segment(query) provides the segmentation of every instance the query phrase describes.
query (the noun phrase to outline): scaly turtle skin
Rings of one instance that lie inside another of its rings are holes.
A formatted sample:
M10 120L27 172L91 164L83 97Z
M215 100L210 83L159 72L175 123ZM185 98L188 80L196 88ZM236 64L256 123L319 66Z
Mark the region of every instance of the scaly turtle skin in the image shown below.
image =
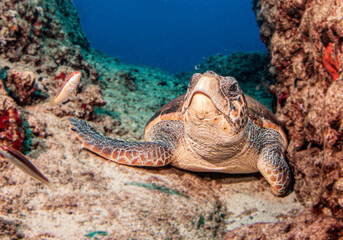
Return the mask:
M271 186L273 193L278 196L285 194L290 182L290 171L283 154L287 145L286 137L274 115L268 109L255 99L243 94L236 80L231 77L222 77L211 71L200 74L194 74L189 84L187 93L171 101L161 108L151 119L145 129L145 142L128 142L111 139L103 136L83 120L71 119L72 129L83 144L83 147L105 158L121 164L135 166L150 166L154 167L163 166L168 164L183 169L202 172L251 173L260 171Z

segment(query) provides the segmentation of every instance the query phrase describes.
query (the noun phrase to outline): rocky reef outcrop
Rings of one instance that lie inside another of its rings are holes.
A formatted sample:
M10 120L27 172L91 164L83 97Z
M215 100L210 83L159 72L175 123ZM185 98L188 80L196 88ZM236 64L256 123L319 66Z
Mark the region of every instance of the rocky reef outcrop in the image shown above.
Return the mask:
M33 63L37 66L44 65L46 59L42 59L42 55L54 61L56 65L64 63L68 63L76 67L80 67L82 60L82 56L81 49L87 49L89 44L82 32L78 17L77 12L70 1L64 1L60 0L50 1L37 0L31 1L19 1L3 0L0 6L1 25L0 26L0 55L12 62L22 61L26 63ZM47 66L46 67L52 68L55 66Z
M284 124L288 132L289 140L289 146L287 150L287 157L293 169L295 182L294 191L299 199L311 213L307 218L312 219L305 222L294 219L294 223L298 222L301 226L298 230L289 228L287 233L281 231L278 236L283 239L288 238L302 239L301 235L316 239L336 239L343 234L342 226L343 216L342 186L343 168L343 151L342 147L343 131L343 96L342 92L343 82L342 72L343 52L343 2L326 0L320 1L300 1L296 0L272 1L259 0L255 2L256 18L260 25L261 40L266 44L271 60L272 70L276 75L275 92L278 99L276 111L276 115ZM257 226L244 237L257 238L265 226ZM328 222L334 223L327 227Z
M95 67L83 59L84 51L89 50L89 43L83 35L76 10L70 1L42 1L38 0L32 1L17 1L5 0L0 3L0 77L2 81L2 99L4 103L2 110L2 125L7 128L6 121L8 114L11 124L18 123L14 129L22 134L9 133L5 135L13 140L2 142L10 146L26 151L30 149L31 135L26 119L30 117L30 112L24 107L32 106L46 102L57 93L67 75L77 69L81 71L83 75L84 87L93 81L97 81ZM95 107L104 105L102 97L95 94L99 99L91 102L94 107L84 109L84 116L92 116ZM71 99L70 104L77 104L77 99ZM53 111L57 116L59 111ZM10 120L16 117L20 120Z

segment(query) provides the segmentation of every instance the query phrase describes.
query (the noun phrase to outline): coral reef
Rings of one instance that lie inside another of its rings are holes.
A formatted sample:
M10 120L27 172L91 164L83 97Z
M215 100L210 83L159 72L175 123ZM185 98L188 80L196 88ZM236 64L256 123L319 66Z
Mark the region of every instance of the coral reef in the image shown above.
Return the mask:
M0 159L0 215L1 237L23 238L76 239L101 235L109 239L146 238L220 239L227 230L226 239L285 238L301 239L308 236L318 239L334 239L342 234L343 184L342 160L343 124L342 65L343 37L342 2L323 0L319 2L292 0L271 1L263 0L255 1L256 18L261 28L261 38L267 46L270 58L270 66L262 53L238 53L228 56L216 55L198 66L198 71L213 70L223 75L233 75L240 81L247 93L270 105L270 98L265 88L275 95L276 113L287 129L290 142L287 152L287 157L293 169L295 181L294 192L284 198L275 198L270 194L267 182L257 174L232 176L219 174L191 173L168 167L157 169L135 168L117 165L80 149L79 144L69 129L68 120L69 116L92 120L96 128L114 138L126 140L138 140L142 138L145 124L159 107L185 91L190 77L171 76L158 69L140 66L129 66L91 49L82 32L77 13L70 0L28 1L3 0L0 5L0 143L22 149L27 139L31 148L24 147L33 163L58 186L55 192L49 191L41 184L24 175L6 161ZM67 75L78 70L83 74L77 90L67 102L56 105L49 104L49 99L56 95ZM275 84L266 73L268 68L276 79ZM248 66L243 60L250 60Z
M20 1L4 0L0 5L0 66L3 67L1 76L6 87L19 105L31 105L42 101L52 97L61 86L63 79L57 79L62 73L65 74L78 70L83 72L83 82L84 86L90 83L98 81L98 75L93 65L84 60L84 54L89 48L89 44L82 32L78 17L77 12L70 1L62 1L58 0L48 1L37 0L31 1Z
M5 84L6 82L6 87L9 89L10 93L16 100L19 104L30 104L32 101L32 96L33 94L36 90L34 73L30 71L27 71L21 72L17 70L13 69L8 71L7 80L6 78Z
M315 239L317 240L338 239L342 236L340 231L343 227L343 222L335 218L331 217L327 217L321 216L314 218L312 214L308 213L309 214L304 214L299 217L295 219L282 222L269 224L267 223L260 223L248 226L249 227L240 228L227 232L223 239L223 240L238 239Z
M276 113L278 118L284 123L289 135L289 146L287 152L287 156L294 171L295 184L294 190L299 199L322 218L332 218L342 222L343 217L342 192L341 185L343 173L342 159L343 153L341 146L343 137L342 124L342 111L343 95L341 91L343 84L341 72L341 63L343 59L343 26L342 15L343 3L339 1L300 1L296 0L288 1L267 1L261 0L255 2L256 17L261 27L261 38L265 43L271 58L272 71L276 74L275 93L278 98ZM322 228L327 230L320 239L328 239L323 236L330 236L329 232L342 231L339 225L328 228ZM318 215L311 215L315 220ZM302 231L311 232L310 228ZM319 221L318 228L322 227Z
M89 85L85 90L85 91L81 93L76 96L72 96L70 100L65 104L53 105L47 108L47 110L53 112L55 115L60 117L73 116L80 118L89 119L95 119L94 111L96 107L100 107L105 105L107 103L103 100L100 88L96 85Z
M3 239L22 239L24 238L24 234L22 234L19 228L19 224L17 221L13 222L11 221L7 221L2 218L0 218L0 237Z
M19 110L13 99L7 96L6 92L2 83L0 83L0 145L10 146L20 151L25 137L25 132L23 128L23 121Z
M46 54L49 58L53 58L58 63L62 61L67 62L78 66L82 56L79 49L72 46L77 45L84 49L88 48L89 44L82 32L78 17L77 12L70 1L63 1L59 0L49 1L38 0L32 1L18 1L4 0L0 6L0 14L1 18L0 27L0 52L1 56L7 58L11 61L17 61L22 60L26 62L35 62L38 66L42 60L40 56Z
M256 85L263 81L273 81L268 70L269 60L268 56L264 53L260 52L236 52L229 55L225 55L219 54L210 57L204 62L196 66L197 71L202 72L209 70L211 70L222 76L232 76L238 79L240 84L251 82Z

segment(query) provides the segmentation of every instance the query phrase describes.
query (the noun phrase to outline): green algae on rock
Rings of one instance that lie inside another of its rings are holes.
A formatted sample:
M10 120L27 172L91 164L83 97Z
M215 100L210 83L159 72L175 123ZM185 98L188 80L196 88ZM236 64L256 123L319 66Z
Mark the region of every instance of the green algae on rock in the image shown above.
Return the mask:
M127 182L126 185L131 185L135 186L142 187L152 190L156 190L167 194L174 195L183 196L181 197L189 198L189 196L180 192L177 190L161 185L153 183L134 182Z

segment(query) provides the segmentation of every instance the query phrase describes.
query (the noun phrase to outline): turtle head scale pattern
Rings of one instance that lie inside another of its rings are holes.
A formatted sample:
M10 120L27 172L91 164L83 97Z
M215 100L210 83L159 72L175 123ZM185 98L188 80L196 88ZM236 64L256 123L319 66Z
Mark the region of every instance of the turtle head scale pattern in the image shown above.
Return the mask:
M219 136L223 134L231 139L228 140L232 143L232 137L234 137L245 129L248 121L247 104L244 96L236 80L232 77L226 77L220 76L210 70L202 74L198 73L193 75L189 84L182 110L183 117L185 122L193 122L193 124L207 128L212 128L205 131L214 133L218 132Z

